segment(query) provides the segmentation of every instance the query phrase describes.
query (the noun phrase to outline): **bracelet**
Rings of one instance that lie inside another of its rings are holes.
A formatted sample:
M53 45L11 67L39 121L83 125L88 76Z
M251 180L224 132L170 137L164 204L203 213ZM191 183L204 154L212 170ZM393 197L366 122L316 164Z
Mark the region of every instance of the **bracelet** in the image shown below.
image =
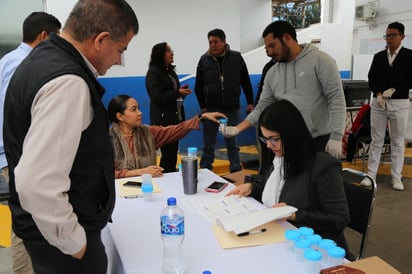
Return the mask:
M205 118L202 117L202 113L200 114L197 115L197 116L200 121L204 120Z

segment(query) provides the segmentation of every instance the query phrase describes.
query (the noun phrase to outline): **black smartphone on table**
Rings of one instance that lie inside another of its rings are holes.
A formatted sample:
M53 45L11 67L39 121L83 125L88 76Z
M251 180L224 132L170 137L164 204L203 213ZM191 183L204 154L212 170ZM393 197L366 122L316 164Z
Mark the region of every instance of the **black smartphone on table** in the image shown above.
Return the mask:
M127 182L123 184L123 186L130 187L141 187L142 183L143 182L131 181L127 181Z

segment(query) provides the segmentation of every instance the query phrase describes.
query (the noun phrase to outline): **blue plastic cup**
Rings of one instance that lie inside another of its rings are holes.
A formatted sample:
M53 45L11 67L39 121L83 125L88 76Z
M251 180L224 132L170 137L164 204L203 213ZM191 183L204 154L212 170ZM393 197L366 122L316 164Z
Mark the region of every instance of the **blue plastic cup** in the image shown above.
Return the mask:
M307 274L318 274L320 271L320 265L322 258L322 254L320 251L312 249L307 249L304 253L304 261L305 269Z
M311 247L311 242L306 239L302 237L295 241L294 250L295 248L295 256L298 261L302 261L303 263L304 257L304 252Z
M284 235L286 239L287 246L287 250L291 251L289 252L294 252L294 245L296 240L300 238L301 234L298 229L288 229L290 230L286 230Z

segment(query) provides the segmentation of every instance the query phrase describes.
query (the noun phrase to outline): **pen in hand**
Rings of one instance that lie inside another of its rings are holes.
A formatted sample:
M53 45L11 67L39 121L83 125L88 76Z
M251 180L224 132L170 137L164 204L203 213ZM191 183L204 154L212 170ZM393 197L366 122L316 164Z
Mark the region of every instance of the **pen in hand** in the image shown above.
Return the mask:
M246 232L243 232L236 235L239 237L241 237L251 235L265 232L266 230L264 227L263 229L259 229Z

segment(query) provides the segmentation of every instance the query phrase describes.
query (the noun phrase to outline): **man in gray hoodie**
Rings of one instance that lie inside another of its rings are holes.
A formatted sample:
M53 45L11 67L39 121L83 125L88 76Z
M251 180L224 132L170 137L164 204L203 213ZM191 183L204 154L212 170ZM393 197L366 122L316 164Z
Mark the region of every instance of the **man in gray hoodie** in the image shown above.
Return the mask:
M300 110L311 133L320 149L328 152L337 158L341 158L342 144L342 137L344 132L346 105L339 71L334 59L311 44L303 46L298 44L294 27L286 21L275 21L268 25L263 32L264 44L269 56L277 62L267 73L259 102L253 111L239 124L235 127L227 127L222 134L226 136L236 136L242 131L256 124L261 113L265 108L276 100L285 99L290 101Z

